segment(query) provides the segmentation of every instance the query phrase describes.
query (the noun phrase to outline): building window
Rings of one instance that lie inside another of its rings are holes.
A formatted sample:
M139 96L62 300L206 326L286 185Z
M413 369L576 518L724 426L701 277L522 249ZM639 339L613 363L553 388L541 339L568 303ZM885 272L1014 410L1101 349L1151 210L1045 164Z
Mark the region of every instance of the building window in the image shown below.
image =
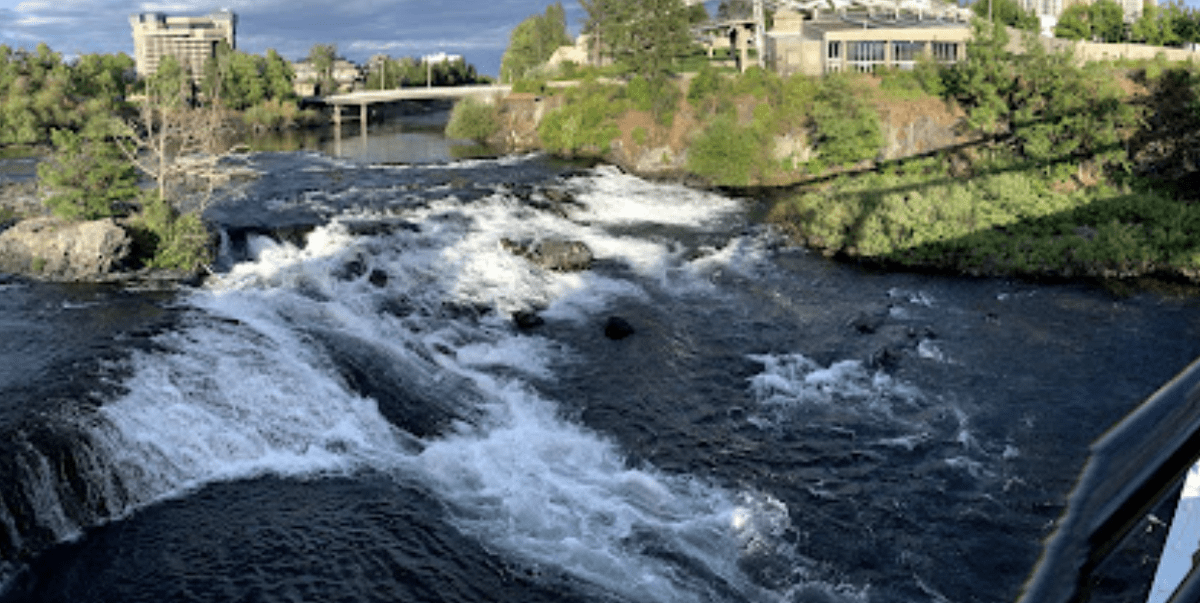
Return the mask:
M915 65L915 61L922 55L924 44L920 42L906 41L892 41L892 60L894 65L903 69L912 69Z
M840 60L841 56L841 42L835 41L827 43L827 58L830 60Z
M847 59L853 69L862 72L869 72L874 71L875 67L885 64L886 52L886 41L863 41L861 42L847 42Z
M945 63L950 63L957 62L958 58L958 43L934 42L931 45L934 60Z

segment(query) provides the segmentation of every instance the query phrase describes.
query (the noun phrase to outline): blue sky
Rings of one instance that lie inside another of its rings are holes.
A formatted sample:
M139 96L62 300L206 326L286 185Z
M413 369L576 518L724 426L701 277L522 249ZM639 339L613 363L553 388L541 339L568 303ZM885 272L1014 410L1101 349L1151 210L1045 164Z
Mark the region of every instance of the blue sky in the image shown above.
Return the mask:
M496 75L511 30L524 18L544 11L550 0L342 0L335 2L299 0L0 0L0 43L32 49L39 42L47 42L51 48L66 55L91 53L134 52L128 16L143 12L162 12L179 15L201 15L227 7L238 15L238 48L258 55L273 47L290 60L304 57L314 43L335 43L342 55L359 62L378 52L397 56L416 56L438 52L461 54L484 74ZM577 32L583 12L576 0L563 1L572 35Z
M378 52L397 56L416 56L438 52L462 55L484 74L496 75L511 30L524 18L543 11L551 0L340 0L334 3L303 0L0 0L0 43L32 49L41 40L65 55L88 53L133 52L128 16L142 12L162 12L181 15L201 15L226 7L239 15L238 45L241 50L259 55L272 47L291 60L303 58L314 43L335 43L343 56L359 62ZM584 12L576 0L563 0L572 36L577 32ZM1200 7L1200 0L1184 0L1189 7ZM714 10L716 1L705 2Z

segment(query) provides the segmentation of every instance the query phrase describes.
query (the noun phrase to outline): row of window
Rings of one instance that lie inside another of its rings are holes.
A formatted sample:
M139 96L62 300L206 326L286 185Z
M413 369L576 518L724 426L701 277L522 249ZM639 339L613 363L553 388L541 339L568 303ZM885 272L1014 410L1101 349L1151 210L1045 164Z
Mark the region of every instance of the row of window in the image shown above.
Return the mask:
M827 44L827 64L833 65L841 62L844 50L846 62L858 65L876 63L883 63L887 61L886 49L887 41L854 41L850 42L832 41ZM893 63L906 63L916 61L925 51L926 42L910 41L891 41L891 55ZM956 62L959 58L958 54L959 44L952 42L929 42L931 56L937 62Z

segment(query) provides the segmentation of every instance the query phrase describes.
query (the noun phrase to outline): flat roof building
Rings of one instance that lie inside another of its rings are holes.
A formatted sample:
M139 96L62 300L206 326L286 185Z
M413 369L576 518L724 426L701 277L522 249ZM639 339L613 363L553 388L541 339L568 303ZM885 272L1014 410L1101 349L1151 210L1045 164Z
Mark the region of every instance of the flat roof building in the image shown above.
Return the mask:
M155 74L162 58L166 56L174 56L184 68L190 70L194 82L202 76L205 63L215 55L218 44L223 40L232 48L236 48L236 15L229 11L219 11L203 17L174 17L159 13L146 13L131 15L130 20L134 42L137 73L141 78Z
M942 63L955 63L965 58L965 45L971 36L971 29L964 16L956 13L937 15L891 11L852 12L848 11L814 12L809 20L797 12L781 10L776 14L775 25L766 35L767 65L782 76L800 72L809 75L848 71L870 72L882 67L910 69L923 57Z

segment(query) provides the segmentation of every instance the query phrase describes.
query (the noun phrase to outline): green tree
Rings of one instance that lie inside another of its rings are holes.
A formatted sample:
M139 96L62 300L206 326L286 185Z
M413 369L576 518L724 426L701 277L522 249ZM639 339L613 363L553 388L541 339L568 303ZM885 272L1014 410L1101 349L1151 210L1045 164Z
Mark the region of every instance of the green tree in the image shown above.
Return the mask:
M971 7L975 15L986 20L989 16L989 6L991 11L991 18L999 23L1022 30L1035 30L1039 25L1038 17L1031 11L1023 10L1015 0L976 0Z
M622 64L632 73L654 80L669 72L675 59L691 50L693 45L689 28L688 10L680 0L579 0L589 16L583 30L592 35L599 52Z
M101 139L89 139L69 130L55 129L52 133L54 152L49 159L39 164L38 175L41 183L52 192L46 203L56 215L64 218L90 220L118 214L118 204L131 201L139 195L137 171L111 142Z
M1156 4L1147 1L1143 7L1142 15L1132 24L1130 35L1132 41L1158 46L1166 45L1166 33L1171 28L1164 27L1164 19Z
M1125 40L1125 29L1123 8L1113 0L1097 0L1089 6L1089 18L1092 28L1092 35L1102 42L1115 43Z
M502 58L501 77L503 81L512 82L527 77L531 72L547 62L557 48L572 43L567 33L565 11L559 1L548 7L544 15L534 15L521 22L512 32L509 45Z
M317 75L315 85L321 95L336 93L338 86L333 76L333 70L337 57L337 47L333 44L316 44L311 47L307 60L312 64Z
M968 111L967 122L970 127L988 134L1000 134L1007 130L1011 115L1008 99L1014 92L1018 78L1012 55L1005 50L1009 38L1005 27L997 22L990 23L983 19L975 18L972 22L973 31L972 42L967 45L967 60L958 64L948 77L949 90Z
M860 96L853 91L846 77L839 75L829 75L822 80L815 97L812 113L814 140L822 162L828 165L841 165L874 158L883 146L883 139L878 115L872 106L860 100Z
M1092 36L1092 28L1089 13L1088 6L1083 4L1073 4L1063 11L1059 18L1054 31L1055 37L1072 40L1089 40Z
M145 80L146 95L155 98L157 102L167 106L178 107L186 104L191 99L191 78L185 69L174 56L168 55L162 58L155 73Z
M1176 0L1167 6L1164 12L1166 22L1164 26L1170 29L1173 35L1174 43L1200 43L1200 12L1185 7L1180 0Z
M264 71L265 85L269 98L281 101L295 99L294 82L295 75L291 64L273 49L267 49Z

